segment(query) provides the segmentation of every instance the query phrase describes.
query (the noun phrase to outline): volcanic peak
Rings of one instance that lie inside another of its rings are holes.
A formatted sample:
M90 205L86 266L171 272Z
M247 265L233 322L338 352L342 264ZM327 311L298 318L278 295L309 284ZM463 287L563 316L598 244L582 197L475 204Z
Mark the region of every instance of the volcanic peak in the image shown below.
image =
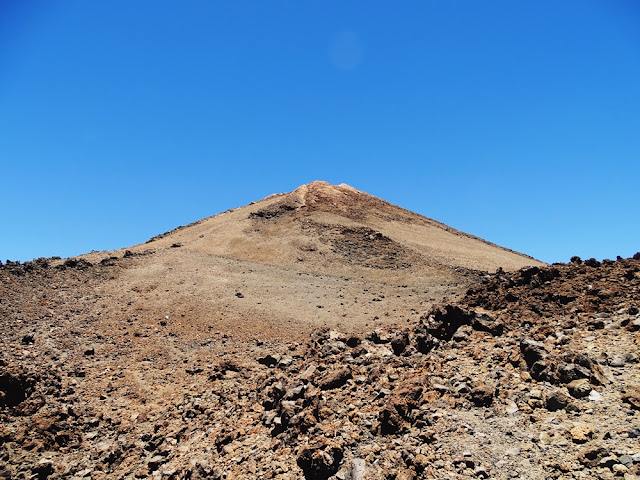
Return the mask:
M299 187L291 192L272 195L246 206L224 212L155 237L150 241L155 248L168 248L175 253L175 246L181 246L180 252L190 251L222 258L255 262L281 268L301 268L314 274L352 275L354 268L365 268L370 273L374 270L402 270L413 278L425 275L440 284L443 277L449 277L451 269L460 267L477 271L494 271L499 267L510 271L526 266L543 264L530 257L501 247L390 203L345 184L333 185L319 180Z
M300 186L292 192L299 195L312 196L330 196L339 197L351 193L357 193L367 195L369 195L352 187L345 183L342 183L338 185L334 185L324 181L317 180Z
M417 215L344 183L334 185L324 181L314 181L307 184L302 185L290 193L281 194L281 199L271 207L282 208L288 210L306 209L307 212L318 211L345 217L351 220L362 221L369 216L385 216L399 220L407 214L414 216Z

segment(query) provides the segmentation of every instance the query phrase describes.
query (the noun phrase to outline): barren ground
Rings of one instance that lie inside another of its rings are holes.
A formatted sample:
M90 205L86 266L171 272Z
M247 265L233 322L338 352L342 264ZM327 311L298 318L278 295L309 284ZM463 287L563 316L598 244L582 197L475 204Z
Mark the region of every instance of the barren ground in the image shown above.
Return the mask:
M640 461L640 384L638 360L640 261L632 259L547 266L351 189L315 182L288 194L278 195L165 234L145 244L114 252L96 252L77 259L37 261L0 268L0 476L7 478L261 478L298 479L523 478L637 478Z

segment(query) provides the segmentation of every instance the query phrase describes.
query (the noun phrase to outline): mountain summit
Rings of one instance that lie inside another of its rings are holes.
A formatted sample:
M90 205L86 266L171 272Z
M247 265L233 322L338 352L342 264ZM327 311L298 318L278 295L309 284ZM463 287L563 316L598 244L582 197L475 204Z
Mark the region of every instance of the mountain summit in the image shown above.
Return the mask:
M186 250L246 261L255 261L276 266L293 265L312 265L311 270L315 273L329 273L353 268L424 271L456 268L493 271L499 267L510 270L541 263L528 256L503 248L392 204L344 184L335 186L325 182L315 181L286 194L276 194L247 206L223 213L153 238L150 245L166 248L178 242Z

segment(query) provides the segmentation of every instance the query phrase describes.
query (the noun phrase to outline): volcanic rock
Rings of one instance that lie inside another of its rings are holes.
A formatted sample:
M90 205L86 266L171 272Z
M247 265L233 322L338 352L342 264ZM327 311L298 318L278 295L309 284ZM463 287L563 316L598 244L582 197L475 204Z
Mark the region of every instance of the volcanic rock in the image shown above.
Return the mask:
M548 266L407 211L346 186L313 183L288 194L279 194L160 235L147 243L112 252L96 252L73 259L56 258L0 265L0 478L208 478L307 479L526 478L634 478L640 470L637 341L635 325L640 303L640 259L575 262ZM29 334L35 342L21 342Z

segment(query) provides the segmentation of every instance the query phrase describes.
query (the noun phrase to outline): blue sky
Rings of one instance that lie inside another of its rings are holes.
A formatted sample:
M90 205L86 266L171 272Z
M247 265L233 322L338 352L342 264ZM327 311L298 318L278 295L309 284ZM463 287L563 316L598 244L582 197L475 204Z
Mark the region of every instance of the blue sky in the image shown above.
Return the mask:
M176 226L316 180L348 184L449 225L548 262L567 261L572 255L601 258L629 257L640 249L640 5L634 1L377 1L237 1L1 2L0 16L0 259L25 260L42 256L66 256L133 245Z

